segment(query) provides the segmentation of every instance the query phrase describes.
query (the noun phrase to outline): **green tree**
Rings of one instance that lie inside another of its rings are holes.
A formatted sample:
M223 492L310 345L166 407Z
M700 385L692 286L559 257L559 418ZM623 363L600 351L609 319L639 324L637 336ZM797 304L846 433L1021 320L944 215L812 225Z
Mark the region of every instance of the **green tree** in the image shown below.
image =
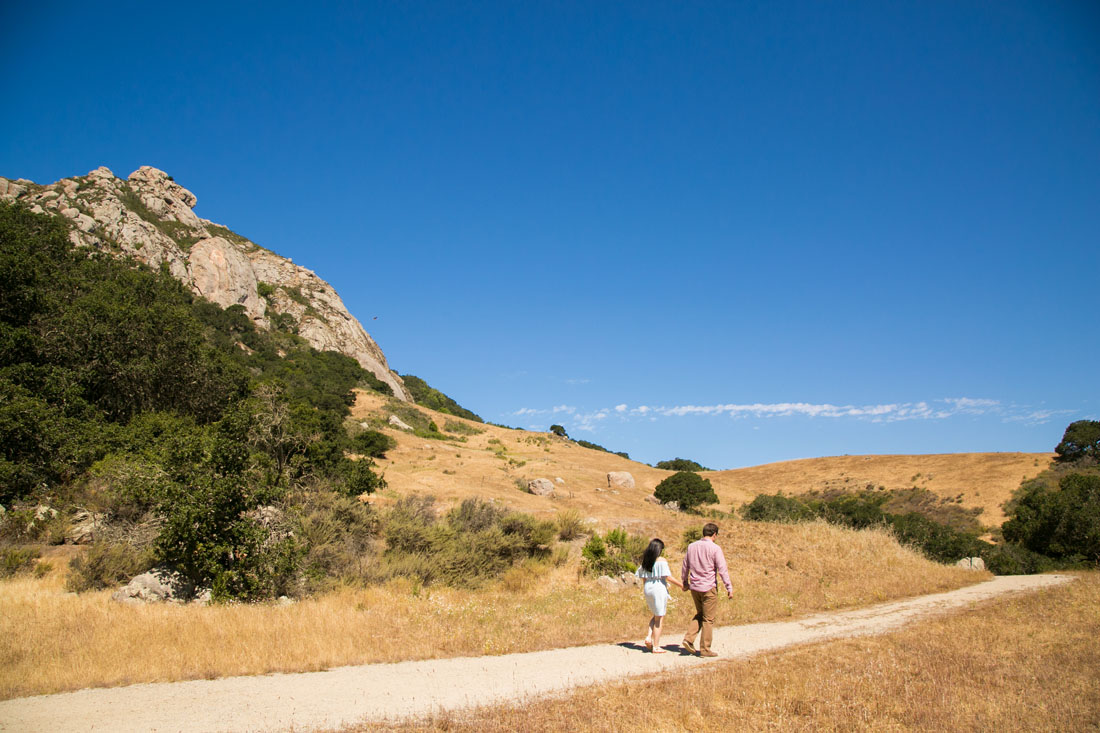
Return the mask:
M1074 473L1062 477L1055 491L1035 481L1026 485L1008 520L1002 526L1002 533L1007 541L1019 544L1031 551L1067 562L1085 561L1093 564L1100 563L1100 476Z
M549 427L550 432L560 437L568 439L568 436L565 428L561 425L557 424L554 424Z
M1055 449L1057 456L1056 460L1063 463L1070 463L1085 459L1100 460L1100 421L1094 420L1082 420L1071 423L1066 429L1062 439Z
M683 510L691 510L702 504L717 503L718 499L709 480L703 478L696 473L688 471L682 471L668 477L659 483L655 489L654 494L663 504L672 501L677 501Z
M711 470L692 460L677 457L673 459L657 462L655 467L664 470L697 472Z

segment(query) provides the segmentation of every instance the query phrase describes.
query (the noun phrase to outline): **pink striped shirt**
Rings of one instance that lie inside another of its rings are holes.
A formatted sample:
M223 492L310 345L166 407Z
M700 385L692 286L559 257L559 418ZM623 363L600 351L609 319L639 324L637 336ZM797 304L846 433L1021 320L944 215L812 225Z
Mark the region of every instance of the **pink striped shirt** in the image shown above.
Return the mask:
M727 564L721 549L711 538L707 537L690 544L682 562L681 577L691 590L705 592L717 586L717 576L721 578L729 593L732 593L732 586L728 572Z

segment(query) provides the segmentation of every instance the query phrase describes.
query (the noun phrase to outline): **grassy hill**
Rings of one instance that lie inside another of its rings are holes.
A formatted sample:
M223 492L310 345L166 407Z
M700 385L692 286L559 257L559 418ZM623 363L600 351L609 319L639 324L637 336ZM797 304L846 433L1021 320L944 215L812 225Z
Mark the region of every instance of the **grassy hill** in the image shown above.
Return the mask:
M471 496L495 499L514 509L538 515L550 515L572 508L603 526L624 526L635 532L667 530L698 521L645 501L659 482L674 472L662 470L606 452L589 449L553 434L513 430L457 418L421 407L415 408L439 426L448 439L432 441L386 425L388 418L404 408L376 393L358 391L352 419L386 431L397 440L397 447L379 462L390 488L374 501L386 502L409 492L429 493L450 504ZM705 472L720 499L717 508L728 512L762 493L800 494L811 491L844 490L922 488L965 508L980 508L979 522L993 528L1005 520L1001 507L1023 480L1035 477L1050 464L1053 453L966 453L962 454L846 456L796 460L738 469ZM554 497L538 497L524 491L527 481L535 478L560 479ZM635 479L635 489L609 490L606 475L610 471L629 471ZM449 423L457 432L449 432L443 427Z

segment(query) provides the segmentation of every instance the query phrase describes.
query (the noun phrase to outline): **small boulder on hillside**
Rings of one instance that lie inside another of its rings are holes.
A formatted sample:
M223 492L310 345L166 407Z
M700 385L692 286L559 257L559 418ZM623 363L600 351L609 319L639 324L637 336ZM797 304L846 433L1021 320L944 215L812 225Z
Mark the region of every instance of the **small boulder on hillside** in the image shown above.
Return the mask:
M156 568L150 571L134 577L127 585L122 587L112 595L112 600L130 604L138 604L159 602L178 603L187 603L196 596L194 587L179 574L164 568Z
M554 493L554 485L549 479L543 478L539 478L528 481L527 489L529 493L540 496L552 496Z
M89 544L95 540L96 533L106 527L107 521L106 515L82 510L75 513L72 518L69 529L65 537L65 542L73 544Z
M631 489L635 488L635 482L633 477L629 472L621 471L613 471L607 473L608 488L624 488Z
M412 431L415 429L410 426L403 421L395 415L391 415L388 421L389 426L390 425L406 431Z
M970 557L959 560L956 564L957 567L973 570L983 571L986 570L984 560L980 557Z

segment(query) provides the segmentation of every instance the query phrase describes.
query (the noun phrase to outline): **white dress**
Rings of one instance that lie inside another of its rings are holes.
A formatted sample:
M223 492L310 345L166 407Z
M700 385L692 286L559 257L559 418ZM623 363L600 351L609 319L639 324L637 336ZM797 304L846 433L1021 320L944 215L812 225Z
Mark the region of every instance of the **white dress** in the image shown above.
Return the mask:
M666 616L668 600L670 596L665 579L671 574L667 561L661 556L655 561L652 571L646 571L640 565L636 571L636 576L645 581L643 590L647 605L651 613L656 616Z

